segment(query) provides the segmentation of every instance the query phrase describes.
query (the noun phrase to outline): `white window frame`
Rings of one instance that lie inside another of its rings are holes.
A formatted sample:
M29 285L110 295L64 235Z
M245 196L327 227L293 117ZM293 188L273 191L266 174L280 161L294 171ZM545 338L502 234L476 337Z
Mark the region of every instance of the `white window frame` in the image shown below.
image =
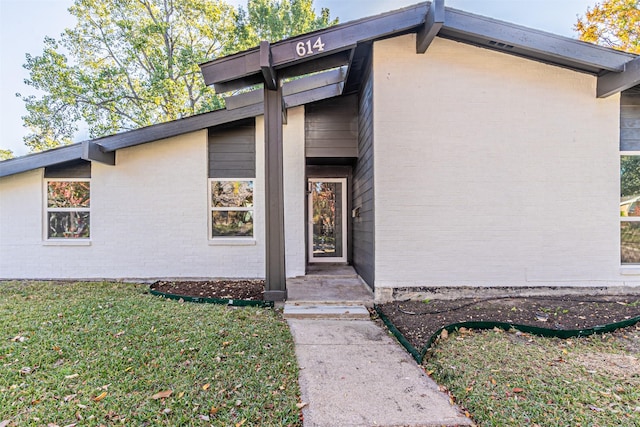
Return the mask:
M48 206L48 184L51 182L86 182L91 183L91 178L44 178L43 189L43 218L42 222L43 226L43 239L45 244L76 245L86 245L90 244L92 233L91 229L92 225L91 202L90 200L89 207L65 208L53 208ZM89 238L56 237L50 238L48 233L49 227L49 212L89 212ZM91 198L91 184L89 187L90 196Z
M255 218L255 184L256 186L255 178L209 178L207 187L208 191L208 239L210 244L237 245L255 245ZM212 182L224 182L227 181L231 182L238 181L251 182L254 192L253 207L214 207L212 197ZM214 237L213 234L212 213L215 211L223 211L227 212L232 211L248 211L252 212L253 226L252 236L223 236Z
M621 268L621 273L626 274L633 271L640 272L640 264L628 263L623 263L621 258L619 254L619 261ZM620 225L624 222L640 222L640 216L621 216L619 210L618 212L619 221ZM620 151L619 154L620 154L619 158L620 160L618 169L620 170L622 156L640 156L640 151ZM618 230L619 236L619 241L618 248L620 252L622 248L622 237L620 233L621 228L619 225ZM621 182L619 182L619 189L618 194L620 194L621 187Z

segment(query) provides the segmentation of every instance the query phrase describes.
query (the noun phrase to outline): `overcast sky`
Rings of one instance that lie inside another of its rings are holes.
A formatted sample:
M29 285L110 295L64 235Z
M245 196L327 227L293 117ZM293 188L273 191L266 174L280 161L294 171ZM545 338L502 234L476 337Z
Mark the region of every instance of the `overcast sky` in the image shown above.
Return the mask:
M22 125L21 116L26 114L23 103L14 93L36 94L22 82L28 76L22 65L25 61L25 53L39 55L42 51L44 36L58 38L63 29L73 26L75 22L67 10L74 0L0 0L0 148L11 149L17 156L28 153L22 139L27 132ZM575 38L573 27L578 15L583 15L587 8L595 4L597 0L444 0L447 6ZM322 7L329 7L332 17L337 17L343 22L384 12L420 2L420 0L314 0L317 12ZM228 2L238 5L246 5L246 0L233 0ZM86 133L77 135L77 141L86 139Z

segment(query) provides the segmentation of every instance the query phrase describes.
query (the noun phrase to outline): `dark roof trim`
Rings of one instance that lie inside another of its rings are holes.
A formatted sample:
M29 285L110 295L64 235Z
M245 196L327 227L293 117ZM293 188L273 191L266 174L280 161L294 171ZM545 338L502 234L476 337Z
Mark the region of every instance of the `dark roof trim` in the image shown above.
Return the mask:
M84 153L82 144L93 144L94 148L99 147L101 152L105 154L116 150L143 144L241 120L258 116L263 114L264 108L262 102L231 110L222 109L173 121L150 126L92 140L73 144L0 162L0 177L8 176L27 171L83 158ZM328 85L320 88L292 94L284 98L285 104L289 108L323 99L340 95L341 91L333 85Z
M418 30L416 40L416 53L424 54L440 30L444 23L445 15L444 0L433 0L429 6L424 25Z
M70 145L38 153L28 155L0 162L0 177L7 176L35 169L76 160L80 159L82 154L82 147L80 143Z
M621 73L607 73L599 77L597 81L597 97L601 98L606 97L633 87L640 84L640 57L639 57L625 64L625 70Z
M91 141L83 141L82 144L82 153L81 157L82 159L90 162L95 161L112 166L115 165L115 151L107 151L104 147L99 144L95 143Z
M599 46L589 43L550 33L454 9L446 8L445 15L445 24L438 35L453 39L542 61L596 74L604 70L621 72L624 68L624 64L633 59L634 55Z
M634 55L549 33L445 7L445 19L438 35L444 37L535 60L594 74L600 74L606 71L623 72L626 63L634 59ZM347 50L352 50L357 44L404 33L421 31L429 15L427 11L432 3L428 2L342 24L275 43L271 45L273 67L278 70ZM261 72L259 50L254 49L214 60L200 65L206 85L214 84L218 91L227 87L238 88L242 82L253 81ZM308 49L309 43L313 46L319 39L323 49Z
M342 82L346 79L346 67L334 69L307 76L302 78L284 82L282 89L285 102L289 101L289 96L330 85ZM264 91L261 87L254 90L227 97L225 99L226 108L230 110L254 104L263 102L264 98Z
M354 48L357 43L413 29L424 23L424 19L427 9L427 4L423 3L375 16L360 19L281 41L271 44L272 62L273 66L276 70L280 68L302 63L338 52ZM261 73L259 48L246 51L214 60L200 65L206 85L218 84L245 78Z

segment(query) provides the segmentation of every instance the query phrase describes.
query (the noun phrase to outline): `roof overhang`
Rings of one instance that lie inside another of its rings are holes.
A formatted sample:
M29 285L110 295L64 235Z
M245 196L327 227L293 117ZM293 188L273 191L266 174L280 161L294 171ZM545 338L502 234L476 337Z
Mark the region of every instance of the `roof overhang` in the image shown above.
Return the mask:
M635 55L618 51L565 37L450 8L445 8L443 0L434 0L378 15L349 22L270 44L271 68L282 77L320 71L345 64L349 75L355 49L360 45L392 36L408 33L417 33L417 53L424 52L436 35L442 37L542 62L596 75L612 75L604 81L615 80L613 76L623 73L625 81L635 81L638 72L631 71ZM220 93L244 88L264 81L260 49L256 48L211 61L200 65L206 85L212 85ZM623 85L611 83L614 88Z
M261 98L255 102L246 102L231 109L223 109L104 137L65 146L0 162L0 177L12 175L26 171L82 159L111 165L115 165L115 151L208 128L226 124L261 115L265 112ZM284 99L285 107L290 108L332 97L338 96L342 93L344 69L338 69L330 72L304 77L285 84L282 89L286 88Z

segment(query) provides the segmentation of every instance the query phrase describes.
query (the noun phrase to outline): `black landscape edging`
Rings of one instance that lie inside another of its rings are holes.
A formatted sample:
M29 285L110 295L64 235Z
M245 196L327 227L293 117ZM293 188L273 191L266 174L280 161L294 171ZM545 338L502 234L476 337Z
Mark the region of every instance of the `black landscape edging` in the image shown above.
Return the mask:
M633 325L640 322L640 316L622 321L604 325L600 325L589 328L570 330L549 329L535 326L522 325L513 323L489 321L482 322L478 321L474 321L460 322L447 325L441 328L432 334L428 342L420 351L415 348L382 312L376 304L375 309L381 319L398 340L420 365L423 361L425 355L443 331L452 332L460 328L477 329L492 329L497 328L505 330L515 329L523 332L546 337L552 337L564 339L570 338L611 332L615 330Z
M196 297L187 296L168 293L161 292L150 288L150 293L153 295L160 296L168 299L177 300L182 300L187 302L215 304L240 307L244 306L259 307L274 307L274 301L254 300L228 299Z

